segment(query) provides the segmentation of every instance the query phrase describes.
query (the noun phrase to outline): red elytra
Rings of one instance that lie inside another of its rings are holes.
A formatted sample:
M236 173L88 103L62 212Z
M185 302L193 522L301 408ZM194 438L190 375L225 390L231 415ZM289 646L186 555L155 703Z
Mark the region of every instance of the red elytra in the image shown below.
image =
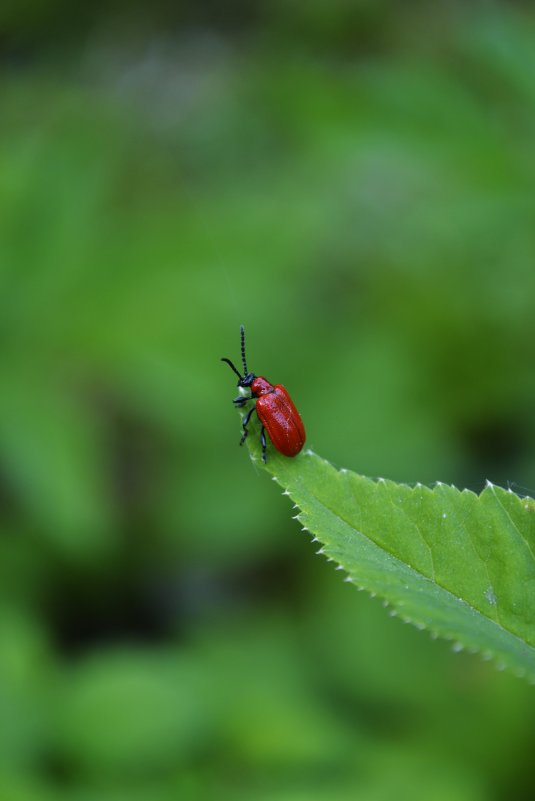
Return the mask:
M262 425L261 433L262 455L263 461L267 462L265 430L274 446L281 454L290 457L296 456L301 450L305 442L306 435L303 423L299 413L286 389L281 385L272 385L267 379L248 372L246 363L245 350L245 334L243 324L240 329L241 337L241 352L244 371L242 376L229 358L222 358L238 376L239 380L237 385L241 388L250 388L252 396L248 397L241 395L232 402L238 407L242 407L252 400L256 400L255 404L249 411L243 421L243 434L240 441L241 446L249 433L247 427L252 414L255 409Z

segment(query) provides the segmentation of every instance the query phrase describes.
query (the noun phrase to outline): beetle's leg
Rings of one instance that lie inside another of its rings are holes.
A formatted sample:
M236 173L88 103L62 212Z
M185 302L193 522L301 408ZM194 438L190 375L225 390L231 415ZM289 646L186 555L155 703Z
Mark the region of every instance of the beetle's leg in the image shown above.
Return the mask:
M254 398L250 397L239 396L233 400L233 404L237 407L242 407L248 403L248 402Z
M251 417L253 413L256 409L256 404L248 412L244 419L242 425L244 430L240 441L240 445L243 445L248 435L247 426Z
M264 463L264 465L267 461L266 445L265 430L264 426L262 426L260 436L262 448L262 459Z

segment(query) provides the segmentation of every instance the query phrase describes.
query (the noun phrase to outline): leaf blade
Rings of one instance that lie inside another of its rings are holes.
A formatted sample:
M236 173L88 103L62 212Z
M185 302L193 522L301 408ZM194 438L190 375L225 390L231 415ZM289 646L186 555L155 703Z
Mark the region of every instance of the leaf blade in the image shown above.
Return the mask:
M392 608L391 613L437 636L454 641L456 647L481 652L484 656L535 682L535 500L518 496L488 483L480 495L438 483L433 489L419 485L412 487L381 479L373 480L346 470L338 470L309 450L292 459L271 453L267 468L300 510L297 516L302 525L322 544L319 552L342 567L348 574L346 579L360 588L382 597ZM255 443L250 446L253 458L259 456Z

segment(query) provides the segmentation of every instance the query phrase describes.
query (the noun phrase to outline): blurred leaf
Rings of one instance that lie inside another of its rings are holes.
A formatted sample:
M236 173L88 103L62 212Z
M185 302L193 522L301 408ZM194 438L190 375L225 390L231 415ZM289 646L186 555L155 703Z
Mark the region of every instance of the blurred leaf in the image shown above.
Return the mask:
M150 776L181 763L197 751L204 732L206 712L202 682L194 664L173 654L144 652L126 649L96 655L66 674L58 698L55 730L60 750L85 774L103 776L124 776L126 772L135 781L144 776Z
M0 606L0 719L3 723L0 727L0 798L14 797L2 791L3 772L15 771L21 768L26 769L38 762L42 746L42 736L44 724L47 690L46 685L54 667L44 633L37 620L15 608L3 603Z
M411 487L382 479L372 480L344 469L338 470L309 450L294 460L271 454L267 468L301 510L296 517L323 545L319 552L338 563L348 574L347 580L385 599L404 620L455 642L455 648L482 651L485 657L497 659L500 667L509 667L517 674L535 680L535 594L533 590L535 575L535 501L501 489L489 483L480 495L438 483L434 489L419 485ZM258 444L252 444L252 451L257 453Z
M98 429L84 409L83 405L50 385L51 377L35 365L33 377L21 369L11 370L5 364L2 370L3 392L0 401L0 445L3 466L8 472L14 490L26 515L35 522L56 546L68 554L82 553L86 556L93 552L109 548L113 543L113 514L104 482L105 466Z

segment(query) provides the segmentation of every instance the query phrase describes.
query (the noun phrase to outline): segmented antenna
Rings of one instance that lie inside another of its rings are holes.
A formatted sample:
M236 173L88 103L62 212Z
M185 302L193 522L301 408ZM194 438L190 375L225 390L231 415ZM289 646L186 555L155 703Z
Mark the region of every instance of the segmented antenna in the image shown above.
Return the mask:
M240 326L241 340L241 352L242 360L244 371L244 376L247 376L248 374L245 351L245 335L244 326L242 325Z
M224 357L220 360L228 364L230 367L235 373L239 378L240 380L243 378L231 360L227 358Z

